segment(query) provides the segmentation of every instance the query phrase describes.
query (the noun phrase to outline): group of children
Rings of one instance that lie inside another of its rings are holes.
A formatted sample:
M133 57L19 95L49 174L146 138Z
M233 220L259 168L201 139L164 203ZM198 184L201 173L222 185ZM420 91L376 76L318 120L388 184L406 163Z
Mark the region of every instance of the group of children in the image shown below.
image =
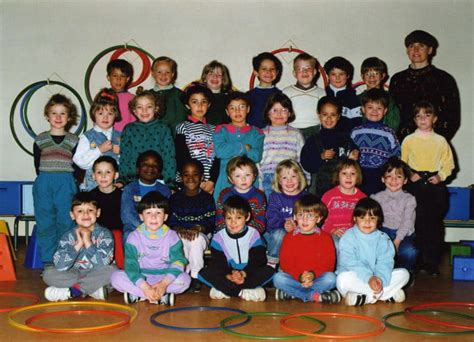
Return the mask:
M111 88L101 89L94 99L89 114L95 126L79 138L68 132L77 115L71 101L62 95L54 95L46 104L44 114L51 128L35 138L34 155L38 176L34 186L34 200L40 252L45 268L43 279L49 285L44 296L52 302L86 295L105 300L111 287L123 293L126 304L142 300L173 305L174 295L186 291L199 292L202 282L211 288L210 297L217 300L236 295L246 300L261 301L267 297L263 286L274 283L277 301L290 298L336 304L343 296L347 305L360 305L381 300L400 302L406 300L403 288L417 269L436 277L441 254L443 209L447 204L443 182L455 168L452 153L446 138L434 132L437 114L433 104L419 101L414 107L412 116L417 129L400 143L396 133L400 120L397 104L383 88L388 73L385 63L376 57L365 60L360 71L368 89L358 97L351 85L353 67L345 58L333 57L324 66L330 82L325 91L317 86L318 60L307 53L298 54L293 63L296 84L280 90L276 86L282 71L282 64L273 54L265 52L253 58L253 67L260 84L246 94L233 90L228 67L214 60L204 67L200 81L190 84L183 92L174 86L177 76L177 63L169 57L158 57L151 66L155 87L133 95L126 91L133 77L133 68L125 60L112 60L106 68ZM110 231L120 231L125 255L124 270L118 270L113 263L114 239ZM212 254L205 267L204 252L209 247ZM76 180L82 192L77 193Z

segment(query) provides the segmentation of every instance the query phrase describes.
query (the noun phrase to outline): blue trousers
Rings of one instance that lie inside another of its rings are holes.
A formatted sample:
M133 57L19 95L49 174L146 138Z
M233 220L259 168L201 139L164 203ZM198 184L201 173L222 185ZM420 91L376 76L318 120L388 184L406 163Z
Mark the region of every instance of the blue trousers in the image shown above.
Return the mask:
M283 229L276 229L266 232L265 232L263 236L267 244L267 257L269 263L278 264L279 260L279 254L282 242L283 239L286 233L286 230L282 228Z
M334 272L327 272L323 273L320 277L314 279L312 286L307 288L303 287L301 283L293 278L290 274L280 271L274 275L273 279L273 283L275 287L294 297L298 298L305 302L313 301L313 295L316 293L320 294L321 293L332 289L336 287L336 276Z
M415 234L405 237L400 244L399 247L396 258L396 267L403 268L407 269L409 271L413 271L416 263L419 252L414 243ZM381 227L380 230L384 232L393 240L395 240L397 230L390 229L385 227Z
M73 196L77 193L77 188L72 173L66 172L59 173L45 172L41 172L35 180L33 188L33 193L35 216L37 228L37 240L40 252L41 259L43 263L52 263L53 259L53 255L57 249L57 245L62 235L67 231L72 228L74 224L70 216L71 205Z

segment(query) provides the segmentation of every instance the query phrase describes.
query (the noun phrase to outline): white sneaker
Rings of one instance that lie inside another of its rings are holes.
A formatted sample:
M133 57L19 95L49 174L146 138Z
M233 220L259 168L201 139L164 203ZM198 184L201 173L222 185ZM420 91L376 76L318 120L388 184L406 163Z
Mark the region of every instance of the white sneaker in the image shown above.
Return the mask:
M248 301L254 301L258 302L259 301L263 301L266 299L266 295L265 291L262 287L258 287L254 289L243 289L241 294L240 297L245 300Z
M354 292L347 292L346 295L345 300L345 304L349 306L361 306L365 304L366 300L366 295Z
M406 295L403 289L399 289L392 297L386 300L386 302L391 303L401 303L405 301L406 299Z
M164 295L163 295L158 302L159 304L164 305L174 306L175 301L175 297L174 293L168 293Z
M211 299L229 299L230 297L215 288L211 288L209 295Z
M104 301L107 300L108 296L108 291L106 286L103 286L92 293L88 295L96 300L100 300Z
M47 300L52 302L65 301L71 298L72 298L69 288L60 288L52 286L45 288L44 295Z

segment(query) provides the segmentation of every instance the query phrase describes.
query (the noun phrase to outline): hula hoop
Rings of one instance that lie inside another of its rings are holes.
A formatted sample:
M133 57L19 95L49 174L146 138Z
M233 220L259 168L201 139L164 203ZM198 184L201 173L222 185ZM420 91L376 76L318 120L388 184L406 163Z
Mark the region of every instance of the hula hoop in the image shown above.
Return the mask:
M150 318L150 322L155 326L174 330L183 331L194 331L198 332L207 331L214 331L221 330L221 326L213 327L199 327L195 328L191 327L182 327L164 324L156 321L157 317L174 312L185 311L212 311L217 310L230 311L236 313L242 314L246 314L246 312L242 310L232 308L217 306L192 306L188 307L184 307L168 309L163 311L154 313ZM249 317L244 321L228 327L234 328L242 326L250 322L251 318Z
M32 303L28 305L32 305L38 303L40 299L38 296L31 294L24 293L8 292L0 292L0 296L8 296L25 298L29 298L33 300L33 303ZM1 308L0 307L0 312L7 312L21 308L26 306L17 306L19 307Z
M79 134L83 130L85 131L87 127L86 112L84 103L82 99L76 90L70 86L62 82L56 81L49 80L45 81L39 81L31 84L24 88L15 98L10 111L10 128L14 139L18 146L27 153L33 157L33 153L26 148L21 142L18 137L16 133L14 123L15 111L18 104L25 94L29 92L33 88L37 90L40 88L49 84L53 84L61 86L67 89L78 99L81 109L81 118L77 128L75 134ZM29 125L27 118L26 121L22 121L27 132L31 137L35 138L36 134L28 127ZM26 110L24 115L26 116ZM30 96L31 98L32 92Z
M385 329L384 325L381 321L377 319L372 317L352 314L341 313L327 312L310 312L304 313L293 314L283 318L280 322L281 327L287 330L295 333L314 337L334 339L350 339L363 338L377 336L383 333ZM311 333L303 331L289 327L286 323L288 320L301 317L302 316L320 316L343 317L352 318L360 320L366 321L372 324L377 328L372 331L366 333L347 335L341 335L321 334Z
M382 319L383 322L388 328L402 332L413 334L425 335L432 336L451 336L471 334L474 333L474 330L465 331L447 332L442 332L419 330L406 328L399 326L393 324L388 321L391 318L398 316L404 315L406 311L399 311L383 316ZM469 316L459 313L451 312L447 311L431 310L417 310L417 312L422 313L442 313L447 314L453 316L457 316L464 317Z
M132 323L138 315L137 309L124 305L104 302L80 302L75 301L71 302L67 302L49 303L27 306L8 313L8 320L9 324L21 330L36 332L45 332L31 327L26 324L15 321L14 318L18 314L36 309L52 307L73 306L104 306L119 309L129 313L130 319L123 325ZM66 333L72 332L75 333L86 333L106 330L115 328L117 327L117 323L94 327L80 328L75 328L74 331L65 331L68 329L59 329ZM60 332L58 331L50 331L53 332Z
M433 319L420 315L413 313L413 311L419 311L420 309L424 309L428 307L451 306L474 307L474 303L452 302L436 302L434 303L429 303L417 305L405 309L405 311L410 317L430 323L443 326L454 328L467 329L474 330L474 325L464 325L446 322L441 320ZM474 316L466 315L468 319L474 320Z
M282 52L288 52L305 53L305 51L295 48L281 48L269 52L275 55ZM325 88L328 84L328 78L326 73L323 67L318 63L318 69L320 73L323 78L323 81ZM255 77L256 79L255 73L254 75L253 71L249 81L249 90L253 89L254 87Z
M85 328L70 328L64 329L50 328L46 328L39 326L33 325L32 323L40 319L47 317L62 315L67 315L80 314L85 313L94 315L95 314L104 314L112 316L122 317L123 320L116 322L114 327L112 325L105 327L94 327L94 329L86 332L94 332L112 329L117 328L124 326L128 324L130 320L130 315L122 312L110 310L64 310L62 311L48 312L34 315L26 320L25 323L28 327L32 328L39 332L60 333L83 333Z
M307 336L301 335L279 336L265 336L255 335L240 333L230 330L232 326L226 326L225 324L230 321L238 318L260 316L286 316L290 313L278 312L255 312L251 313L234 315L228 317L220 322L220 326L223 331L231 335L244 338L266 340L275 340L298 339L307 338ZM322 326L320 329L314 332L315 333L323 332L327 325L324 322L314 318L302 317L304 319L309 319L318 323Z
M89 103L92 104L92 97L90 93L90 80L93 69L97 63L103 56L112 51L119 49L124 48L124 45L117 45L108 48L99 53L91 62L87 68L84 80L84 85L86 97ZM135 51L139 51L145 54L153 60L154 60L153 55L142 49L138 47L127 45L127 49L132 49Z
M25 112L24 108L26 100L28 100L28 104L33 92L42 87L42 85L41 84L33 87L26 93L21 102L20 109L20 120L25 131L26 131L34 140L36 136L33 131L29 122L27 115L25 115Z
M144 82L148 77L150 73L151 69L151 64L149 59L146 54L141 51L137 50L133 48L120 48L115 51L111 56L110 61L114 60L118 58L124 53L128 51L134 51L139 56L142 61L143 66L142 71L140 75L136 80L131 82L128 88L132 88Z

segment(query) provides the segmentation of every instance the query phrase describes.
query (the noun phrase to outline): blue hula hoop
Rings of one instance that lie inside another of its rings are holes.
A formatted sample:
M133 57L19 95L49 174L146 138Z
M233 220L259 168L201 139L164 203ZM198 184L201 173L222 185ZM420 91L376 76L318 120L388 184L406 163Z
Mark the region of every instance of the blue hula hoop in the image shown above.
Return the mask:
M246 314L246 312L242 310L232 308L217 306L192 306L188 307L173 308L162 311L157 312L150 316L150 321L153 325L158 327L180 331L193 331L197 332L210 331L215 331L222 330L221 326L213 327L183 327L164 324L156 321L156 318L160 316L175 312L184 311L215 311L219 310L228 311L241 314ZM245 325L251 321L250 315L247 319L242 322L229 326L225 326L228 328L236 328Z
M19 111L20 115L20 119L23 127L28 134L34 139L35 139L36 135L33 131L29 122L27 124L27 118L25 121L25 113L24 108L27 101L32 95L35 92L40 88L44 86L41 84L36 84L36 85L30 88L27 93L23 96L20 107Z

